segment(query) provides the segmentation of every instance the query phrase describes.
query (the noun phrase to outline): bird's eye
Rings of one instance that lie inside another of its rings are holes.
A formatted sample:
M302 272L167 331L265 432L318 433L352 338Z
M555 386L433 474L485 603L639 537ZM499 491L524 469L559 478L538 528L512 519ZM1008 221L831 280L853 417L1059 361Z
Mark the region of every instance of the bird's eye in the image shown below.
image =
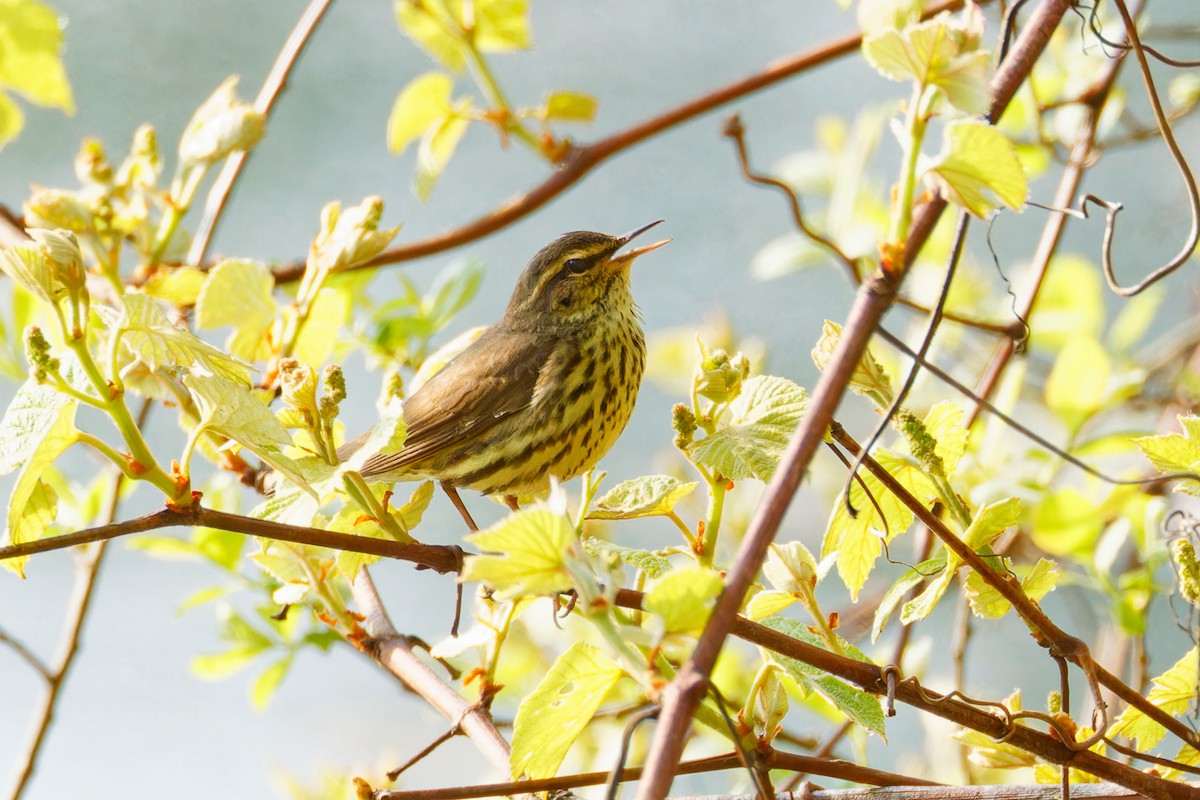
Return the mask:
M565 263L565 268L568 273L578 275L585 271L588 267L588 262L581 258L570 258Z

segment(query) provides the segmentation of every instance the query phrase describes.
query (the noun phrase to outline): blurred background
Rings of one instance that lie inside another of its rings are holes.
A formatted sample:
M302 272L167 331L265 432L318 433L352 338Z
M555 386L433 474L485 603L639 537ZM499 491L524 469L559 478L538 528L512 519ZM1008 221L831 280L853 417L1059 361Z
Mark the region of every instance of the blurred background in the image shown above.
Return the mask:
M202 564L151 560L120 542L110 551L77 661L27 798L49 800L84 791L91 797L262 797L279 791L280 774L313 785L324 768L370 770L395 767L446 727L443 720L348 648L304 653L265 713L254 712L246 698L254 672L203 682L188 670L194 655L221 649L211 609L176 613L182 599L221 578ZM532 216L457 251L383 269L372 285L376 297L397 291L400 270L422 287L456 257L478 258L487 269L480 295L438 340L499 317L523 265L537 249L565 230L587 229L619 233L661 217L673 244L638 262L632 282L650 333L690 330L727 323L737 342L768 342L766 370L811 388L817 376L809 355L824 319L842 320L853 293L845 274L828 265L765 282L754 279L751 268L764 245L792 231L781 198L743 182L730 144L719 134L728 112L741 113L756 166L769 169L790 153L815 147L818 116L852 117L867 105L895 102L907 93L852 57L767 89L620 154ZM326 201L384 197L384 225L403 224L397 244L455 228L542 181L550 168L519 146L503 152L494 133L474 125L426 204L413 195L413 152L395 158L384 143L387 117L400 87L433 65L397 28L390 2L336 2L291 77L263 140L250 158L210 252L275 261L302 259ZM296 0L207 0L202 4L166 4L137 0L52 0L65 22L65 59L78 110L73 116L26 105L27 129L0 153L0 202L16 210L32 185L75 187L72 160L84 136L101 139L116 162L140 123L155 124L170 171L177 139L195 107L229 74L241 75L240 95L251 100L305 4ZM831 2L558 2L533 3L534 49L490 61L515 104L534 105L552 88L588 92L600 99L593 126L558 128L586 143L762 69L766 64L856 30L854 17ZM1152 144L1124 152L1088 181L1088 189L1126 202L1117 255L1144 267L1173 255L1186 230L1185 202L1161 149ZM26 581L0 574L0 625L48 659L56 650L71 578L71 555L60 552L34 558ZM604 461L609 483L671 467L669 408L684 396L667 384L647 382L628 432ZM450 581L400 564L381 564L373 572L399 630L437 641L448 632L452 599ZM0 648L0 785L10 785L42 687L36 676L6 648ZM818 549L828 507L816 502L840 486L843 472L823 455L781 534ZM467 742L448 743L405 780L414 787L491 778ZM1032 210L997 221L992 241L1005 272L1017 275L1044 217ZM356 356L345 362L354 406L343 419L368 421L380 383ZM431 542L455 542L462 524L439 492L421 530ZM1193 307L1194 280L1181 274L1172 280L1173 301L1155 325L1164 330ZM1066 247L1096 257L1101 223L1071 224ZM167 413L152 421L151 438L160 453L176 451L183 438ZM1156 21L1196 21L1193 0L1152 3ZM988 683L991 668L1011 680L1023 673L979 662L972 674L995 697L1017 687ZM474 496L465 498L482 526L502 515L500 507ZM666 524L643 528L654 546L674 545L677 534ZM1039 660L1025 689L1044 697L1050 670ZM864 432L872 414L851 400L842 414ZM1193 160L1200 153L1194 120L1177 131ZM1031 653L1040 652L1012 621L998 625ZM125 509L139 514L155 506L143 489ZM1033 185L1033 198L1048 203L1054 175ZM885 133L880 157L887 168L899 150ZM988 264L979 226L971 244ZM1137 185L1147 171L1164 177L1153 186ZM17 384L3 382L0 399L6 405ZM1088 626L1086 613L1068 619Z

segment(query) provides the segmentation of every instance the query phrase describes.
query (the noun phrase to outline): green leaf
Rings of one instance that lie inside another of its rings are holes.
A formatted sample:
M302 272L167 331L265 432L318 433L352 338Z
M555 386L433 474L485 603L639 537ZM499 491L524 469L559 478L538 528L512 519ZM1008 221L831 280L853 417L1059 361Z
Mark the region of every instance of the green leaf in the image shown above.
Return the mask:
M851 720L886 739L883 711L878 697L840 680L798 660L772 652L767 657L783 668L804 689L816 692L828 700ZM763 625L793 638L824 650L829 650L827 643L817 634L801 623L794 620L779 618L769 618L762 621ZM838 637L844 655L866 663L873 663L859 650Z
M387 139L389 150L396 154L401 154L412 143L420 140L435 123L446 118L452 109L450 101L454 80L447 74L435 71L422 74L408 83L397 97L388 120ZM399 6L411 5L401 0Z
M1131 350L1147 331L1156 319L1165 298L1165 292L1161 285L1153 285L1143 292L1126 300L1116 318L1109 328L1107 338L1110 345L1115 352L1126 353Z
M850 501L858 513L853 518L840 500L835 505L823 539L821 555L823 559L836 552L838 571L855 601L882 550L882 544L907 530L915 517L912 512L866 470L859 473L861 480L851 482ZM913 463L885 451L879 451L875 456L877 462L917 498L930 505L937 496L936 490L929 478ZM874 504L867 498L867 490L875 500ZM884 514L881 519L876 503Z
M1087 260L1077 256L1061 255L1052 259L1046 278L1030 320L1031 334L1031 347L1041 350L1057 350L1078 335L1089 334L1098 338L1103 335L1106 327L1106 314L1103 289L1098 268Z
M929 182L950 200L977 217L983 217L1002 205L1019 212L1024 205L1028 190L1027 177L1011 142L997 128L976 120L959 119L948 123L943 132L943 146L941 152L932 158L922 158L918 168Z
M880 601L875 612L872 627L871 640L873 644L878 638L895 608L907 592L925 580L938 575L945 567L947 550L935 557L923 562L905 572L888 590Z
M142 289L147 295L175 306L185 306L196 305L209 275L193 266L182 265L166 269L159 269L143 284Z
M348 505L342 509L328 527L329 530L373 538L395 541L394 537L388 533L374 520L363 520L361 511L357 507ZM435 484L431 481L424 481L417 487L404 505L392 512L393 517L397 518L404 529L410 531L418 525L432 498ZM345 550L338 552L337 566L349 580L353 580L361 567L377 562L381 556ZM376 499L382 503L382 495L387 489L386 485L376 484L370 487L376 494Z
M565 515L542 507L516 512L487 529L466 537L467 541L487 554L466 557L461 581L481 581L492 587L502 600L519 596L553 594L569 590L572 584L566 565L568 548L575 539L575 530Z
M1111 373L1111 363L1106 348L1095 338L1087 334L1080 334L1069 339L1058 355L1045 385L1045 397L1047 406L1073 430L1104 406L1109 395L1108 386Z
M275 317L277 307L273 297L274 281L268 269L260 262L242 259L227 259L220 262L209 271L196 302L195 311L196 327L200 329L214 329L232 325L233 331L225 344L231 355L250 361L266 357L268 350L263 334Z
M616 486L595 502L593 507L588 513L587 518L612 520L665 515L670 514L678 501L692 492L698 486L697 482L684 483L671 476L653 475L625 481Z
M1195 699L1197 685L1200 681L1198 666L1200 662L1200 651L1195 646L1163 674L1153 679L1153 687L1145 697L1149 702L1175 718L1187 710ZM1107 733L1108 737L1125 737L1135 739L1137 749L1144 752L1156 746L1164 738L1165 730L1159 723L1152 720L1140 710L1131 706L1126 708L1109 729Z
M804 413L808 400L806 391L787 379L771 376L756 376L746 380L738 397L733 400L719 422L716 432L691 445L691 457L698 463L710 466L726 478L737 480L754 477L765 482L770 480L792 434Z
M900 618L903 624L908 625L925 618L932 612L938 602L948 589L954 577L954 571L947 569L928 581L923 591L917 596L903 605Z
M64 43L57 14L52 8L35 0L4 0L0 5L0 87L10 87L38 105L56 107L70 114L74 112L72 93L60 54Z
M582 93L563 91L550 92L543 106L541 117L546 121L563 121L588 123L593 121L597 111L598 103L595 97Z
M275 416L247 386L216 375L188 374L183 377L183 382L193 397L200 415L198 426L215 432L236 442L252 452L294 483L310 492L309 481L297 463L282 453L282 448L292 444L290 435Z
M182 370L200 370L245 387L249 387L249 367L242 361L226 354L184 329L178 328L171 323L157 301L143 294L132 292L122 296L124 311L119 327L121 343L135 358L140 360L152 371L160 371L173 375Z
M724 585L723 581L719 574L710 569L694 566L671 571L656 582L646 594L643 604L645 610L660 617L666 633L698 633L706 623L713 606Z
M0 424L0 477L21 470L10 494L6 518L7 528L2 541L9 546L37 540L44 535L57 513L57 495L51 487L42 481L42 475L64 451L76 441L78 432L74 424L77 402L49 387L40 385L30 379L16 392ZM28 557L3 560L4 567L22 577Z
M273 521L294 526L311 527L319 511L319 499L306 488L302 488L292 481L285 481L276 487L275 493L249 512L249 517Z
M349 291L343 286L326 286L317 293L308 316L297 338L293 351L294 357L302 363L312 365L321 365L327 360L337 344L340 336L346 329L352 312L353 300Z
M483 264L478 259L464 258L456 260L439 272L433 284L422 299L421 305L424 316L428 319L431 333L441 330L464 308L477 293L482 282L484 273Z
M52 307L57 307L58 300L65 294L66 288L54 275L42 249L38 247L6 247L0 247L0 271L7 275L16 283Z
M404 33L442 65L454 72L461 72L466 63L467 45L460 33L461 29L459 21L445 13L446 5L419 0L397 0L396 5L397 22Z
M176 615L181 615L195 608L221 598L238 589L229 585L208 587L198 590L187 597L176 610Z
M855 368L849 382L849 387L858 394L870 397L878 405L885 408L892 403L893 392L889 375L868 349L864 353ZM830 363L842 335L842 326L829 320L825 320L820 338L811 353L814 363L820 371L824 372Z
M191 663L191 667L194 674L202 679L215 680L227 677L245 668L260 656L262 649L245 647L214 654L204 654L194 657Z
M260 673L252 685L250 698L252 706L258 711L264 710L281 684L293 663L294 655L290 653L281 659L273 663Z
M654 579L666 574L671 570L671 562L666 558L645 550L619 546L591 536L582 543L586 552L594 556L601 556L606 553L612 553L623 562L643 572L649 577Z
M515 719L510 761L512 776L536 779L554 776L570 748L596 712L608 694L624 674L621 668L604 656L593 646L583 643L576 643L558 658L534 691L522 702Z

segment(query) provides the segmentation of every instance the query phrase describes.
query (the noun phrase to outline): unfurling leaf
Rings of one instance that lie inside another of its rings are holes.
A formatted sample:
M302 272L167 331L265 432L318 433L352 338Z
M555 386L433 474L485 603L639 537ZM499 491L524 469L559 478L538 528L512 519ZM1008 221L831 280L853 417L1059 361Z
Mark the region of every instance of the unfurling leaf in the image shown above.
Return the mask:
M698 633L703 627L724 584L719 574L709 569L696 566L673 570L658 580L645 596L644 609L660 618L666 633Z
M1161 473L1166 474L1178 472L1200 472L1200 416L1188 415L1180 415L1178 418L1184 434L1167 434L1137 438L1133 440L1153 466ZM1177 481L1174 490L1200 496L1200 480L1190 478Z
M573 585L567 568L568 548L575 539L575 530L566 516L546 508L536 508L517 512L484 530L466 537L467 541L478 547L482 555L466 557L461 581L480 581L492 587L501 598L529 595L553 594L569 590Z

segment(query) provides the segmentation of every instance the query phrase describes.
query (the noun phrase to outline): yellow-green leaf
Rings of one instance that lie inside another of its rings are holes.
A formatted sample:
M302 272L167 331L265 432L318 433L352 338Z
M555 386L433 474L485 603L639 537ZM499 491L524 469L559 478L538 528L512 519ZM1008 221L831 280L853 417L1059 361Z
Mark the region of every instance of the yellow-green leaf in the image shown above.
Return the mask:
M1153 679L1153 687L1146 697L1149 702L1173 717L1177 717L1188 708L1195 699L1197 687L1200 680L1200 651L1195 646L1163 674ZM1125 737L1135 739L1137 748L1142 751L1155 747L1165 735L1165 729L1158 723L1147 717L1142 711L1130 706L1117 719L1107 732L1109 737Z
M1068 487L1048 494L1033 507L1032 527L1030 533L1035 544L1048 553L1064 556L1085 554L1090 558L1103 524L1102 518L1096 505L1076 488Z
M931 408L924 418L923 422L926 430L936 441L935 454L942 459L945 474L948 478L955 473L958 463L966 448L968 433L961 423L964 412L958 404L950 401L940 401Z
M275 317L276 305L273 296L274 280L264 264L246 259L228 259L220 262L209 271L196 302L195 315L196 327L200 329L213 329L229 326L234 327L226 344L230 354L249 361L264 358L267 354L267 345L262 335Z
M63 38L57 14L52 8L36 0L1 0L0 5L0 88L11 88L38 105L56 107L70 113L74 112L72 93L61 57Z
M505 52L528 49L532 46L528 17L528 0L474 0L472 4L475 16L474 37L475 45L481 50L487 52Z
M755 376L744 381L740 395L730 403L727 413L720 420L716 432L694 443L690 454L695 461L715 468L722 476L735 480L754 477L765 482L769 481L787 444L807 405L807 392L790 380L773 376Z
M1106 348L1095 338L1087 334L1081 334L1070 339L1059 353L1046 381L1045 396L1047 406L1066 423L1073 428L1078 426L1103 406L1108 396L1108 385L1111 374L1111 365Z
M1133 440L1153 466L1161 473L1166 474L1177 472L1200 472L1200 416L1180 415L1178 418L1184 434L1167 434L1137 438ZM1186 479L1176 483L1176 490L1200 496L1200 480Z
M939 154L931 158L922 158L919 168L927 180L950 200L977 217L983 217L1001 205L1019 211L1024 205L1028 190L1027 177L1012 144L1005 135L994 127L976 120L960 119L948 123L943 132L943 147Z
M534 691L522 702L515 719L510 760L512 776L536 779L554 776L570 748L594 715L608 694L624 674L622 669L589 644L576 643L558 658Z
M698 484L694 482L684 483L673 477L664 475L653 475L625 481L616 486L595 502L587 517L591 519L627 519L670 514L678 501L692 492Z
M468 114L472 106L470 98L463 98L456 102L448 115L433 123L421 140L417 156L416 192L421 201L428 200L434 184L451 158L470 121Z
M492 587L501 599L524 595L554 594L570 589L572 584L566 565L568 548L575 539L575 530L565 515L545 508L535 508L514 513L489 528L465 538L481 551L481 555L466 557L461 581L481 581Z
M24 127L24 115L19 106L4 92L0 91L0 150L7 143L13 140Z
M400 154L412 143L421 139L434 123L445 118L451 111L450 99L453 88L453 79L443 72L428 72L417 77L408 83L398 96L388 120L387 137L388 147L393 153ZM401 0L400 6L409 4Z
M547 121L592 122L597 110L598 103L595 97L582 93L563 91L557 91L549 93L543 106L542 117Z
M466 64L467 45L461 33L461 21L447 14L446 9L456 4L460 4L461 0L453 0L451 4L433 3L424 0L397 0L395 8L398 23L402 31L419 46L442 65L456 73L461 71Z
M775 590L762 590L753 595L746 607L745 614L751 621L759 621L778 613L800 600L796 595L788 592Z
M163 371L169 374L177 373L180 369L191 370L198 367L201 371L248 387L250 382L248 365L198 338L191 332L173 325L157 302L143 294L133 292L123 295L124 314L120 324L121 344L152 371Z
M673 570L657 581L646 594L643 604L644 609L660 618L666 633L698 633L703 627L724 584L719 574L709 569L697 566Z

